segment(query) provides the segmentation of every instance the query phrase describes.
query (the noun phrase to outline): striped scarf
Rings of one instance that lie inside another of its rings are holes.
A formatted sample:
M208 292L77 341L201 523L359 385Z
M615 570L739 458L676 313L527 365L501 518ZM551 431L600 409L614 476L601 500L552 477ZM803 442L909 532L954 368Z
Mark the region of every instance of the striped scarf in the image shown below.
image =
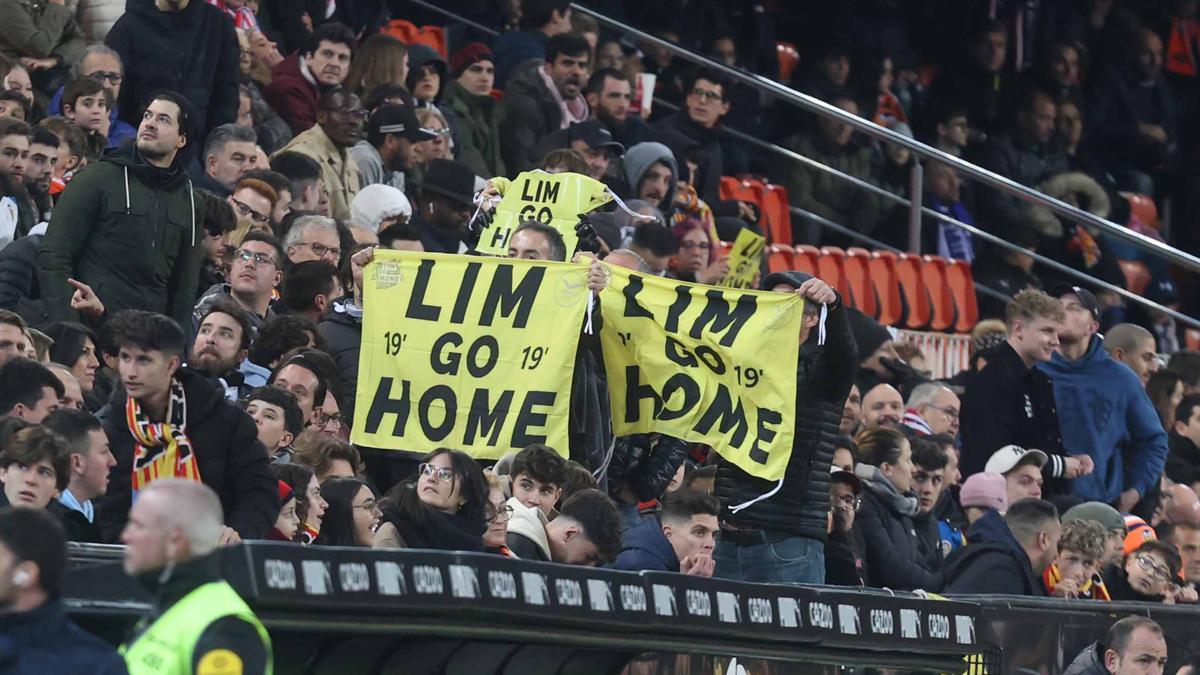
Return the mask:
M1092 579L1082 585L1079 590L1078 599L1086 599L1108 601L1112 600L1101 576L1097 572ZM1053 595L1054 588L1062 577L1056 562L1045 569L1042 577L1049 595Z
M132 397L127 398L125 409L127 425L135 442L132 482L134 498L140 489L160 478L182 478L199 482L201 478L192 444L187 436L185 426L187 402L182 384L172 377L166 422L156 423L151 421L143 411L138 401Z

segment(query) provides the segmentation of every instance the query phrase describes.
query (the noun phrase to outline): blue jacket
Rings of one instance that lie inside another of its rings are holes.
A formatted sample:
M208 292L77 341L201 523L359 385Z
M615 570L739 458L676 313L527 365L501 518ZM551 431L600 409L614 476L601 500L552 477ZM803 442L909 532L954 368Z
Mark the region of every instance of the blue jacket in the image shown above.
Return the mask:
M1132 488L1144 495L1155 485L1163 472L1168 451L1167 435L1138 377L1126 366L1112 359L1103 348L1103 340L1096 335L1085 355L1079 361L1070 361L1055 353L1051 361L1037 364L1052 380L1064 448L1068 455L1088 454L1095 462L1095 472L1071 481L1070 492L1086 501L1115 502L1123 491Z
M127 672L124 661L112 646L83 630L67 618L60 600L52 600L31 611L0 616L0 671L8 675L41 675L65 673L89 673L103 675L122 675Z
M614 569L629 571L659 571L678 572L680 564L671 545L661 530L661 524L657 518L647 518L637 525L626 530L623 535L623 550L613 564Z
M117 148L136 136L136 128L118 118L118 107L114 104L110 109L109 117L110 125L106 149ZM59 88L52 97L47 107L48 115L61 115L61 99L65 88Z

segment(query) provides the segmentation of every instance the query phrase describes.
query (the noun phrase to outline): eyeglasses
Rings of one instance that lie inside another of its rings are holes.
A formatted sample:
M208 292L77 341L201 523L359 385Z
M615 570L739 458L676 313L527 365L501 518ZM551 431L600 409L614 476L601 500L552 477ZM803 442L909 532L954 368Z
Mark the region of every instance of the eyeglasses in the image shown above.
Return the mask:
M427 463L421 463L418 468L419 475L423 477L428 476L436 475L441 482L451 482L454 478L454 473L452 469L448 467L440 467Z
M711 249L711 243L707 241L701 242L691 242L685 241L680 243L680 248L685 249L690 249L707 250Z
M712 91L700 89L693 89L690 94L691 95L706 101L718 101L723 99L722 94Z
M513 507L507 503L498 508L489 504L487 520L489 523L494 522L506 522L510 520L513 513Z
M89 78L99 82L107 81L114 85L120 84L123 79L123 75L117 72L103 71L95 71L86 76Z
M260 214L244 203L232 197L230 199L241 216L250 218L256 222L261 223L265 223L269 222L269 215Z
M275 259L269 254L252 252L244 249L238 249L234 254L234 259L239 260L244 264L249 263L252 259L255 264L262 264L276 267Z
M1139 565L1144 571L1149 573L1152 577L1161 581L1169 581L1171 577L1170 571L1156 565L1150 557L1145 555L1141 555L1136 557Z
M352 505L351 508L356 509L362 509L370 512L379 510L378 502L375 498L371 498L358 505Z
M331 427L339 429L344 419L341 413L326 414L322 412L314 412L312 419L312 426L325 429Z
M295 245L302 246L306 246L310 247L314 254L320 258L324 258L328 255L334 258L340 258L341 250L339 247L329 247L323 244L307 242L300 242Z
M832 505L836 506L840 505L851 509L857 511L861 504L861 499L851 495L843 495L837 496L831 495L830 500Z

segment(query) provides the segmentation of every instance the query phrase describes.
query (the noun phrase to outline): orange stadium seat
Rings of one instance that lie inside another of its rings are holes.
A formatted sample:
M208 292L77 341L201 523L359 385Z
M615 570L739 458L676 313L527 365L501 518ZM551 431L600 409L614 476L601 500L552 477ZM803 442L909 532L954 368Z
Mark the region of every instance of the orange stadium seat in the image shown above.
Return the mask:
M1200 351L1200 329L1189 328L1185 330L1185 348L1189 351Z
M760 192L755 189L755 183L761 186L761 181L749 179L744 179L728 176L723 176L720 181L719 195L722 200L737 200L758 204Z
M932 312L930 295L922 278L921 261L919 257L901 253L896 256L896 273L905 307L903 322L904 326L910 329L924 329L929 325Z
M880 251L872 253L869 261L870 281L875 291L878 313L876 318L882 325L891 325L898 324L903 318L903 304L900 285L896 269L897 255L890 251Z
M870 252L861 248L848 248L843 263L843 273L848 287L855 301L855 307L868 316L877 317L878 311L874 288L871 284L869 264L871 256Z
M806 256L794 256L794 249L780 244L771 244L768 248L767 264L770 273L794 270L799 270L813 274L815 270L815 264Z
M921 258L921 277L927 289L931 302L932 313L929 328L935 331L952 331L956 321L956 315L954 299L947 281L946 266L946 260L939 256L926 255Z
M784 82L790 81L792 75L800 63L800 54L797 48L794 44L787 42L778 42L776 46L777 52L779 71L779 81Z
M820 258L820 251L817 247L810 245L797 245L794 250L793 264L797 270L805 271L821 279L817 260Z
M818 273L816 276L824 281L839 292L850 306L856 306L853 295L846 282L843 266L845 255L844 249L836 247L822 247L817 262Z
M1146 225L1156 230L1160 229L1161 224L1156 204L1152 198L1144 194L1134 193L1121 193L1129 204L1131 214Z
M733 246L732 242L718 241L715 246L715 250L713 252L715 258L728 257L732 250Z
M978 320L978 308L971 270L969 262L961 260L948 260L946 268L946 279L957 310L957 319L954 326L955 332L964 333L970 332Z
M1137 295L1143 295L1151 280L1151 276L1144 262L1133 260L1117 260L1118 264L1126 280L1126 289Z
M759 203L763 218L762 228L767 237L769 242L789 245L793 244L790 205L785 187L767 183L763 188Z
M444 28L437 26L417 26L411 22L401 19L394 19L382 28L380 32L393 36L408 45L415 44L423 44L437 51L443 59L448 59L447 42Z

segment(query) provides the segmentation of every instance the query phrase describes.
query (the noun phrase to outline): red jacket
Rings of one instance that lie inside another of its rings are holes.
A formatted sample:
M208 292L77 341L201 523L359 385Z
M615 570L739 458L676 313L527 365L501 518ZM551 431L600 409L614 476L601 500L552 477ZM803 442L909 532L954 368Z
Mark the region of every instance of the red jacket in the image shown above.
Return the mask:
M272 80L265 88L263 94L266 101L290 127L295 135L312 127L315 123L320 90L317 84L301 71L301 55L297 53L289 56L272 69Z

